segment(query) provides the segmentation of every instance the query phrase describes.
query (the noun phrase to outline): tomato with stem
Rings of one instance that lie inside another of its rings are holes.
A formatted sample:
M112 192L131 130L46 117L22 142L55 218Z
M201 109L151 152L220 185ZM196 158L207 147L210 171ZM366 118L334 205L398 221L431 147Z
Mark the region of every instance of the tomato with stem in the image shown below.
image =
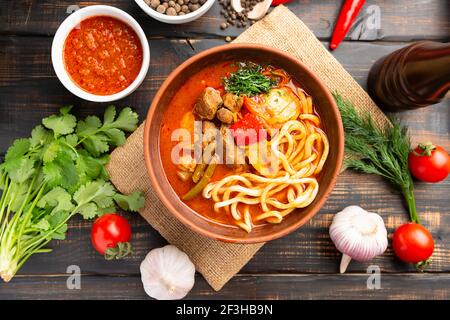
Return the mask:
M414 177L422 181L434 183L444 180L450 172L450 156L442 147L433 145L430 141L426 143L421 143L410 153L408 158L409 168Z
M91 239L93 247L108 260L116 259L120 259L131 254L132 253L130 241L131 235L131 228L129 222L123 217L114 213L107 214L104 214L95 221L92 227L91 235Z

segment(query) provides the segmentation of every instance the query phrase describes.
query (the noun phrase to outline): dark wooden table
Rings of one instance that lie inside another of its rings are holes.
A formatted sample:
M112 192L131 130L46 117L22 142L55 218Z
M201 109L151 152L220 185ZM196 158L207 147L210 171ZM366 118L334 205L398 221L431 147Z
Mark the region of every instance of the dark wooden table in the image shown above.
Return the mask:
M328 228L334 213L348 205L358 204L383 216L391 233L397 225L407 221L407 215L400 196L379 178L347 171L339 177L335 190L320 213L298 232L267 244L220 292L214 292L199 274L196 278L196 283L188 298L285 299L347 298L382 299L450 298L450 179L435 185L416 183L417 206L424 223L433 234L436 246L432 264L425 273L417 273L413 267L397 262L390 247L385 254L370 262L381 267L381 290L368 290L366 284L368 263L352 263L346 275L337 274L340 256L329 239ZM22 0L0 2L0 154L3 155L14 138L27 136L41 118L56 112L61 105L74 104L76 115L101 114L105 106L80 100L68 92L57 79L51 64L50 51L53 34L67 15L66 11L75 1ZM89 235L91 223L76 218L71 221L67 240L52 242L53 253L33 256L9 284L0 283L0 299L96 299L100 298L123 299L147 299L140 280L139 265L148 250L164 245L166 241L138 215L130 215L134 232L133 242L135 251L131 258L123 261L106 262L91 248ZM450 41L450 2L446 0L412 1L367 0L366 7L377 4L381 10L381 29L374 33L355 33L344 42L334 55L362 86L366 87L367 74L372 64L380 57L418 39ZM108 1L77 1L76 5L109 4L123 9L136 18L146 32L151 48L151 67L146 79L137 91L116 105L132 105L143 119L154 94L169 72L186 59L201 51L224 43L225 36L236 37L243 29L231 28L221 32L218 3L200 20L184 25L162 24L145 15L132 0L112 0ZM397 114L410 128L414 142L431 140L450 151L450 102L418 110ZM328 0L299 0L288 6L303 20L326 46L342 1ZM82 270L81 290L68 290L66 286L68 265L78 265Z

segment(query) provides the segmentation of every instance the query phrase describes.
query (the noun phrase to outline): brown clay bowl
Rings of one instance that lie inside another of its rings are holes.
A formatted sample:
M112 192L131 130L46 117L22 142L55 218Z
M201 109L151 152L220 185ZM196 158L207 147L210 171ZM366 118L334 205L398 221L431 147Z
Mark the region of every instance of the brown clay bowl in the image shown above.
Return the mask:
M227 242L242 243L256 243L270 241L288 234L299 228L311 219L322 207L333 188L343 160L344 146L344 134L340 114L332 96L320 79L311 72L306 65L288 54L273 48L252 44L228 44L204 51L194 56L183 63L170 74L158 91L148 112L144 135L144 154L149 176L154 189L163 203L174 216L185 225L194 231L207 237ZM330 151L329 155L319 179L319 192L314 202L304 209L300 209L291 213L279 224L269 224L253 229L249 234L237 227L225 226L217 224L207 220L184 204L173 190L166 177L160 156L160 128L163 115L166 107L179 87L192 75L209 64L228 60L253 61L272 64L283 68L297 80L313 98L317 107L330 143Z

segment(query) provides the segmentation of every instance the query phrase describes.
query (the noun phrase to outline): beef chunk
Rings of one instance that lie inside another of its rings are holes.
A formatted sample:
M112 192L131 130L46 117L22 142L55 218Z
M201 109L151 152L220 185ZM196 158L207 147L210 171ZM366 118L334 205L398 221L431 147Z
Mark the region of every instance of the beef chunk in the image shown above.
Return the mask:
M201 120L205 119L210 120L214 119L218 108L222 105L223 101L220 95L220 92L211 87L207 87L200 95L194 107L194 112Z
M220 129L221 139L222 137L223 151L223 158L226 165L235 169L243 171L247 166L245 160L245 154L244 150L240 148L235 144L233 135L231 131L228 126L222 125Z
M235 113L239 112L241 110L243 103L243 98L239 96L232 93L226 93L223 97L223 102L224 106L232 112Z
M225 108L220 108L217 112L217 117L221 122L225 124L229 124L233 123L234 117L234 113L229 110Z

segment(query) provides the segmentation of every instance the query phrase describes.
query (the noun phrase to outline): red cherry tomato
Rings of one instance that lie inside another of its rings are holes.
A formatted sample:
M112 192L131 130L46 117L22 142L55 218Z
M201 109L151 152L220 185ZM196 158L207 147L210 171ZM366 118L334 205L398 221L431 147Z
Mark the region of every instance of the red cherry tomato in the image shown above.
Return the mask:
M450 156L441 146L435 146L430 143L420 143L418 147L413 150L409 155L408 160L409 164L409 168L413 176L418 179L427 182L438 182L444 180L450 172Z
M427 260L432 255L434 248L434 242L431 235L427 229L421 225L416 223L406 223L397 228L394 233L392 243L395 254L401 260L408 263L418 263Z
M92 244L97 251L101 254L105 254L106 249L116 247L119 242L126 243L130 240L131 236L131 228L129 222L125 218L114 213L109 214L105 214L98 218L93 224L91 234L91 238Z

